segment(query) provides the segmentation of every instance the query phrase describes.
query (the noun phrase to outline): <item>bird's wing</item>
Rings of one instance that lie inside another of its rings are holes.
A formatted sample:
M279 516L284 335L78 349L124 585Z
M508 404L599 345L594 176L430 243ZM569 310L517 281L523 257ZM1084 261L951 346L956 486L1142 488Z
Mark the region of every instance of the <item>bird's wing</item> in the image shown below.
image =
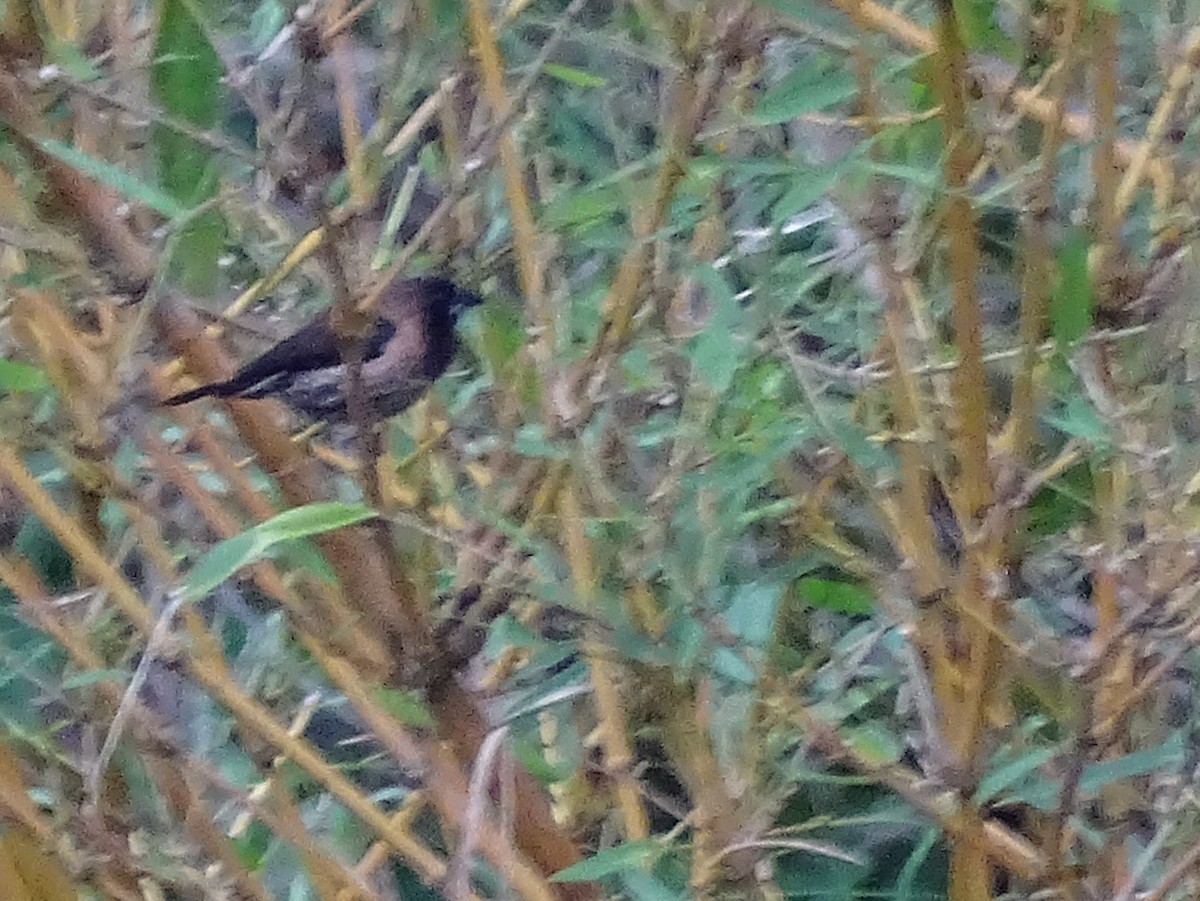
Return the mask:
M224 383L225 394L258 394L269 393L277 388L279 382L289 380L289 376L339 365L342 360L328 311L321 314L294 334L275 345L243 367ZM363 360L370 360L379 355L395 331L395 325L380 316L365 337Z

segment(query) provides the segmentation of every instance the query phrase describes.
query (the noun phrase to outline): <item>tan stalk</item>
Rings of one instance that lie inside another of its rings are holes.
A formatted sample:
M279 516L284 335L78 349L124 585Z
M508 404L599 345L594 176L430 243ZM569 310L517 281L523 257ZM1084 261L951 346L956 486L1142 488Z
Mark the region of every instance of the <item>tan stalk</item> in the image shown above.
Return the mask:
M914 361L906 299L897 264L897 255L890 234L878 233L869 235L877 254L876 265L884 296L883 356L891 372L891 397L894 408L894 430L900 437L896 447L900 462L900 492L897 521L890 522L892 541L914 573L916 593L921 600L935 599L948 585L930 514L930 459L937 456L936 442L940 431L932 416L918 380L913 376ZM934 676L934 685L944 702L948 699L952 678L940 615L930 607L912 623L917 641ZM865 28L854 50L859 107L870 137L878 137L880 111L874 76L876 61L867 48ZM864 201L875 206L871 216L884 219L894 214L887 186L882 184L874 197ZM871 141L870 156L879 162L881 154L878 142ZM856 23L863 26L861 5L856 11Z
M662 226L675 191L686 170L686 162L695 139L711 106L723 72L723 65L715 52L709 51L707 62L689 67L679 75L663 98L665 119L660 146L661 160L655 173L649 202L635 205L631 214L633 229L630 247L622 259L602 307L604 318L600 337L593 349L592 361L606 361L623 347L628 338L641 295L642 280L647 270L652 237ZM706 32L710 9L701 3L692 13L690 31L701 34ZM718 47L739 18L749 14L747 7L739 6L738 11L724 22L725 33L716 33L713 43ZM686 40L677 39L677 50L687 58Z
M611 657L610 653L594 635L587 635L595 629L586 625L582 648L588 665L604 754L604 766L616 784L616 798L621 812L626 839L639 840L649 837L649 822L641 800L641 792L633 771L635 758L629 742L627 716L620 688L624 681L623 675ZM558 494L559 521L564 533L565 549L576 597L585 612L590 612L595 606L598 575L590 540L586 533L584 514L576 485L569 477Z
M350 56L352 51L349 35L336 25L346 17L347 0L331 0L321 11L325 27L322 37L329 44L328 53L332 67L337 108L342 137L351 208L360 209L369 202L372 191L367 181L364 163L362 127L358 116L358 89Z
M1145 176L1147 167L1162 142L1176 109L1184 100L1187 92L1192 90L1200 62L1200 28L1193 28L1189 33L1179 61L1169 74L1166 87L1147 125L1144 139L1136 145L1132 156L1125 170L1114 199L1114 214L1119 217L1124 216L1132 203L1135 192ZM1117 69L1114 62L1112 68Z
M0 883L15 901L41 901L45 899L69 899L78 897L78 881L70 878L71 859L64 854L69 850L57 841L57 829L48 816L43 816L29 798L28 786L24 784L19 763L6 744L0 742L0 811L7 822L5 832L0 838ZM143 901L143 895L133 887L136 877L121 871L123 862L111 856L97 864L100 871L93 881L111 897L123 901ZM54 859L48 856L48 848L57 851L64 858Z
M440 744L417 746L366 691L363 681L364 672L354 670L346 665L354 656L334 651L316 638L316 634L328 634L328 630L320 630L315 633L300 631L299 637L313 656L352 701L363 718L400 764L413 771L423 770L422 762L427 756L438 757ZM546 900L547 896L540 876L524 862L514 862L511 850L492 841L495 833L489 830L482 846L494 865L514 878L523 897ZM455 794L455 789L466 790L460 784L461 776L451 767L452 759L442 754L436 780L430 790L439 801L439 809L448 824L457 824L464 805L462 794ZM170 571L169 550L156 545L156 536L142 535L141 547L150 554L158 550L159 565L164 571ZM210 521L219 534L230 528L237 532L236 523L226 514L217 512ZM270 796L275 798L276 809L286 813L285 795L272 786ZM214 511L203 505L200 509L208 515ZM260 564L256 569L260 570L268 565ZM184 475L182 489L188 480ZM136 511L127 511L132 518ZM274 571L267 569L267 577Z
M526 186L525 169L520 151L512 131L507 129L499 138L499 150L512 222L514 246L522 288L526 298L532 321L543 327L550 327L554 318L544 306L540 251L531 205ZM495 32L486 0L468 0L468 20L479 61L484 89L495 120L505 119L512 107L504 82L503 65L495 38Z
M942 712L951 758L967 780L974 780L986 756L985 714L992 697L1001 686L999 648L992 635L1003 599L999 585L996 541L984 541L977 531L993 499L988 452L988 400L982 358L982 323L976 280L980 257L976 223L967 184L978 157L977 143L968 125L966 101L967 61L952 0L937 0L938 50L933 89L943 108L943 133L946 146L945 182L948 195L943 223L951 290L954 339L959 362L954 381L954 442L959 473L951 492L966 542L963 562L953 591L957 610L977 612L987 627L961 620L954 637L962 682L960 699ZM965 808L951 850L948 896L953 901L991 897L990 865L982 835L982 819Z
M269 562L260 562L252 567L251 572L261 589L285 609L295 623L326 636L366 672L381 674L387 661L387 653L379 637L364 629L351 610L336 599L324 598L335 602L323 604L319 610L312 610L313 599L305 600L287 585L275 566ZM228 539L244 531L244 525L216 501L215 497L201 486L195 476L183 465L179 456L171 451L152 430L143 429L139 435L139 443L158 472L165 476L196 508L221 539Z
M1060 24L1057 43L1058 65L1047 89L1054 110L1043 130L1038 171L1030 185L1028 206L1022 213L1021 253L1022 265L1020 336L1022 347L1021 364L1015 376L1009 424L1012 450L1022 462L1030 462L1033 449L1036 406L1036 374L1041 358L1040 347L1046 335L1047 317L1055 270L1049 224L1056 206L1055 185L1059 155L1065 136L1062 121L1075 60L1077 36L1082 24L1084 0L1071 0L1052 13Z
M1091 218L1093 243L1091 257L1097 304L1102 306L1117 299L1105 296L1104 286L1108 280L1109 268L1117 263L1120 216L1117 203L1120 173L1116 153L1117 127L1117 104L1119 100L1117 32L1119 23L1116 14L1096 10L1093 20L1094 39L1093 52L1093 116L1096 140L1092 152L1092 166L1093 192Z
M468 803L468 783L455 748L438 739L415 745L405 731L378 703L371 689L352 668L337 656L309 639L308 646L321 661L322 667L359 713L372 732L395 759L426 769L425 789L444 820L454 828L463 828ZM578 859L572 847L564 843L560 832L553 826L546 826L542 811L536 806L543 799L540 790L535 793L530 783L520 782L517 789L529 795L516 809L516 836L522 846L514 850L494 822L474 837L484 854L523 897L535 901L552 901L556 897L577 901L595 898L594 887L586 882L560 888L558 897L542 876L566 867ZM453 697L433 699L433 706L444 714ZM484 724L477 721L471 726L485 731ZM482 744L482 740L472 740L473 747Z
M663 746L686 788L692 803L690 823L694 829L690 884L698 897L713 897L722 889L740 893L737 897L753 897L756 889L755 866L762 856L761 849L751 847L725 855L725 848L766 830L772 812L755 803L750 787L741 798L733 794L715 755L708 726L707 691L703 682L681 682L667 670L643 670L643 690L653 699L654 709L661 720Z
M1036 882L1044 878L1048 871L1047 863L1041 852L1024 837L999 821L990 820L980 825L967 823L957 814L963 802L958 793L935 785L903 764L882 764L866 758L847 743L833 726L816 716L789 693L783 693L778 696L786 701L785 708L791 718L820 751L831 759L841 762L887 787L936 823L955 839L966 829L974 829L981 834L983 851L995 864L1025 879Z
M1116 161L1117 106L1120 101L1118 28L1120 19L1114 11L1093 11L1093 114L1097 137L1092 156L1093 200L1091 213L1092 249L1090 260L1097 309L1118 310L1125 300L1112 289L1125 255L1120 240L1122 212L1119 206L1120 172ZM1098 644L1105 643L1120 624L1118 561L1124 552L1124 523L1127 515L1129 476L1127 455L1117 453L1096 472L1096 516L1103 550L1094 575L1093 601L1097 624L1093 639ZM1093 714L1093 722L1115 722L1124 695L1133 678L1133 648L1121 642L1109 655L1100 674ZM1109 836L1106 857L1109 865L1101 876L1110 892L1119 889L1126 866L1122 844ZM1127 813L1129 799L1120 797L1127 786L1106 785L1100 796L1106 815L1118 820ZM1124 737L1112 733L1103 755L1111 759L1128 751ZM1095 358L1105 369L1110 356L1101 345Z

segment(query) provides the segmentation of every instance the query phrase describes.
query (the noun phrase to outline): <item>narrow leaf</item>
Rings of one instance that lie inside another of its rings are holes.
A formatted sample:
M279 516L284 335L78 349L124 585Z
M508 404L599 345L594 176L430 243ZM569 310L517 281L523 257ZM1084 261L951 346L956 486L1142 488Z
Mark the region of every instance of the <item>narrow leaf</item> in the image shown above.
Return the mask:
M317 503L286 511L259 525L219 543L204 555L184 579L183 588L187 600L199 600L243 567L263 558L272 547L281 542L331 531L366 519L375 515L371 509L363 505L331 503Z
M346 504L334 502L321 502L290 509L258 525L255 529L272 543L290 539L300 538L331 531L375 517L375 513L370 507L360 504Z
M815 54L796 69L767 91L756 104L753 114L754 121L760 124L776 124L789 121L803 114L817 112L852 98L857 89L853 74L846 67L834 65L832 58L824 54Z
M184 216L188 210L168 194L138 179L116 165L89 155L69 145L55 139L38 139L37 143L49 154L98 182L115 190L123 196L147 206L172 219Z
M592 881L638 867L642 867L659 857L663 851L663 845L658 840L643 840L626 842L604 851L561 870L550 877L552 882L579 882Z
M1052 335L1061 350L1071 346L1086 334L1092 326L1093 298L1088 260L1089 241L1083 229L1075 229L1059 252L1059 280L1051 300L1050 314Z
M608 82L602 77L570 66L548 63L542 68L545 73L564 82L580 87L589 88L602 87Z
M849 614L865 614L871 612L874 606L872 593L860 586L846 582L816 578L803 578L797 585L797 593L800 598L814 606Z

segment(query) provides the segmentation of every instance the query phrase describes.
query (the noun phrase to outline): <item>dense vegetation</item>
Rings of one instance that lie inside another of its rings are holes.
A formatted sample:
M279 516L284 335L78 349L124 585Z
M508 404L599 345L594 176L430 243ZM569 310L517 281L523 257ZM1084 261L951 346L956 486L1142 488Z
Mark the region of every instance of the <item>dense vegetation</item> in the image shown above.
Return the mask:
M0 885L5 899L782 898L1188 898L1200 891L1196 774L1199 433L1193 247L1199 39L1191 1L1119 10L1113 0L939 0L890 8L869 0L555 0L371 2L9 0L0 11L0 791ZM272 400L159 407L172 391L219 377L329 304L346 320L397 272L446 274L487 299L466 317L461 358L426 398L369 441L309 429Z

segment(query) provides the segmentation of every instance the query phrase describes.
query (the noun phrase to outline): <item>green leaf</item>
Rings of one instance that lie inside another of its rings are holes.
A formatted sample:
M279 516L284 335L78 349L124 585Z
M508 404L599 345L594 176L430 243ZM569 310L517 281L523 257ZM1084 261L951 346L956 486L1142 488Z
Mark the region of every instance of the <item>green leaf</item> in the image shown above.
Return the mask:
M1158 772L1174 772L1184 764L1185 752L1182 734L1175 730L1166 741L1149 748L1124 755L1113 760L1089 765L1084 770L1080 780L1080 790L1087 793L1094 793L1104 786L1118 780Z
M751 119L760 124L777 124L789 121L803 114L816 112L852 98L857 90L855 79L847 67L838 64L829 54L815 53L763 95L755 106Z
M641 869L630 869L623 872L621 877L625 890L633 901L684 901L689 895L672 889L666 885L649 872Z
M198 600L206 595L244 566L262 557L267 547L262 545L255 531L251 529L219 543L207 552L189 572L183 581L183 590L186 598L190 601Z
M47 41L46 48L49 56L72 81L84 83L99 80L103 75L101 69L85 54L76 47L66 42L51 39Z
M1037 772L1038 768L1058 754L1058 750L1053 748L1042 748L1023 754L1013 761L998 767L986 774L980 782L975 794L976 803L985 803L995 798L1002 792L1024 781L1027 776Z
M915 901L919 898L927 898L931 894L917 888L917 878L934 850L942 840L941 829L931 827L925 830L915 844L897 878L895 888L894 901Z
M373 517L374 511L363 505L326 502L308 505L287 511L259 525L219 543L204 555L186 576L182 585L185 598L191 601L200 599L245 566L262 559L273 546L280 542L327 532Z
M158 0L158 29L154 45L155 63L150 76L155 97L167 112L201 128L213 127L223 107L222 64L205 31L193 14L194 6L189 0ZM211 151L191 137L165 125L157 125L153 132L163 185L178 201L193 207L215 196L217 185L217 168ZM180 268L181 282L191 290L205 294L214 287L218 270L215 262L225 242L225 224L215 208L187 222L173 243L172 263Z
M662 843L655 838L638 841L630 841L600 852L595 855L570 866L552 875L549 881L556 882L579 882L594 881L605 877L648 865L661 856L664 850Z
M625 212L625 201L619 185L604 185L583 190L566 192L558 196L546 206L542 218L546 226L554 229L585 226L609 219Z
M277 35L287 22L288 16L288 10L277 0L265 0L257 5L251 17L248 29L252 48L257 52L264 50Z
M291 509L277 515L255 527L256 531L272 544L284 540L307 537L331 531L372 518L377 514L369 507L361 504L349 504L334 502L319 502Z
M419 728L433 728L436 723L420 695L412 691L400 690L383 687L375 688L376 700L397 720L406 725Z
M1088 400L1082 394L1069 397L1065 407L1060 414L1047 416L1046 420L1065 434L1083 441L1099 450L1105 450L1111 446L1108 425Z
M847 745L854 751L856 756L876 765L892 764L899 761L904 749L901 743L878 723L873 722L861 725L845 727L840 731Z
M969 50L983 52L1008 57L1016 50L1014 43L998 26L995 19L997 0L954 0L954 9L959 25L960 35Z
M711 653L710 660L712 671L717 674L742 685L753 685L757 679L757 673L745 658L730 648L724 647L717 647Z
M703 331L688 344L689 356L696 374L718 394L727 391L741 362L742 345L736 337L740 316L739 306L732 289L718 270L707 264L698 268L692 273L706 291L713 304L713 310Z
M1086 233L1081 227L1073 230L1060 250L1058 257L1059 278L1050 303L1051 334L1060 349L1066 349L1085 335L1092 328L1093 308L1093 298L1088 260L1089 242Z
M1074 524L1083 520L1091 512L1093 489L1090 466L1084 462L1069 469L1037 492L1028 504L1026 528L1035 535L1063 534Z
M494 375L504 372L506 368L518 355L525 345L527 336L518 311L506 305L488 304L470 324L470 336L474 341L473 349L487 362L490 370Z
M69 689L87 687L103 682L112 682L123 686L129 678L129 674L121 670L115 669L100 669L80 672L66 677L62 680L62 688Z
M151 75L152 85L156 96L166 109L193 124L206 127L215 124L221 108L223 67L203 28L193 15L193 5L186 0L161 0L158 4L158 29L154 46L155 62ZM194 184L195 171L191 173Z
M98 182L117 191L121 195L151 208L169 218L181 218L187 214L188 208L163 191L140 180L116 165L89 155L69 145L54 139L36 139L39 146L49 154Z
M772 209L772 222L780 223L813 206L837 183L843 167L830 166L819 169L807 169L797 168L791 180L791 185L781 198L777 201Z
M773 634L776 615L784 590L778 585L759 583L751 583L738 587L724 615L730 630L748 644L757 647L764 647Z
M562 460L568 457L567 449L547 438L545 429L540 423L531 423L518 428L514 436L513 449L516 453L529 457Z
M585 88L603 87L608 81L602 77L565 65L548 63L543 66L543 70L546 74L572 85Z
M834 580L806 577L797 582L797 595L803 600L814 606L848 614L866 614L871 612L874 607L874 598L870 591L856 584Z
M49 382L44 372L39 368L22 362L0 359L0 391L16 393L41 391L48 387Z
M288 568L302 571L327 584L332 585L337 583L337 574L321 552L319 547L308 539L292 539L279 542L271 551L271 557Z

